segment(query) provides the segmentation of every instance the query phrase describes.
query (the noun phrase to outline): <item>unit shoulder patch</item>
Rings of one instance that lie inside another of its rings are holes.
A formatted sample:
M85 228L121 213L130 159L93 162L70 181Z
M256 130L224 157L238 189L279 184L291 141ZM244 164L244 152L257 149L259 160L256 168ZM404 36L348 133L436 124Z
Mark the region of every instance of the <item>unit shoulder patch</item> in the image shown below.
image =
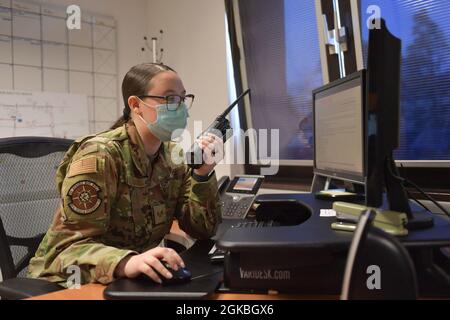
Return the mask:
M70 202L68 205L73 212L80 215L87 215L92 213L100 207L102 201L99 196L100 192L102 192L101 188L95 183L91 181L87 180L83 180L78 182L71 187L68 192L68 197L70 198Z

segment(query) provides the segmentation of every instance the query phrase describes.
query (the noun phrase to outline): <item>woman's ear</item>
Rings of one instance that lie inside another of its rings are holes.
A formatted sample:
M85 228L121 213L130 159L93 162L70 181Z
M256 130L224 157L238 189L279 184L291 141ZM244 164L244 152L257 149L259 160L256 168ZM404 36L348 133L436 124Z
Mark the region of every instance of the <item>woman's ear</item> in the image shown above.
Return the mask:
M136 114L141 115L141 112L139 108L139 100L134 96L130 96L128 99L128 105L130 109L131 112Z

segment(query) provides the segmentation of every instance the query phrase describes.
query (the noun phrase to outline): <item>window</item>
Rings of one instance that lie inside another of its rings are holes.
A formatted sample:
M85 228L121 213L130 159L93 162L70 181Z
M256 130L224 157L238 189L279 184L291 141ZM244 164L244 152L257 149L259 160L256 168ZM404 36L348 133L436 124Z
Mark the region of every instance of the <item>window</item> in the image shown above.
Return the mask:
M252 90L252 101L249 125L257 129L275 128L280 130L280 160L312 159L312 110L311 91L322 85L322 79L315 8L315 0L246 0L239 3L248 85ZM364 53L367 54L368 31L365 20L371 16L366 11L370 5L378 5L390 31L402 40L402 62L400 148L396 152L396 159L407 160L441 160L450 159L450 32L450 0L361 0L361 20Z
M239 2L239 7L248 81L248 85L252 90L251 120L249 125L256 129L280 129L280 160L312 159L313 155L312 134L312 102L311 91L322 85L322 80L314 1L280 0L248 0Z
M386 21L389 31L402 40L401 97L400 147L396 152L395 157L399 160L441 160L450 159L450 32L450 1L446 0L417 1L413 0L361 0L361 17L368 17L366 10L369 5L378 5L381 11L381 15ZM367 53L368 32L364 19L362 19L362 30L363 44Z

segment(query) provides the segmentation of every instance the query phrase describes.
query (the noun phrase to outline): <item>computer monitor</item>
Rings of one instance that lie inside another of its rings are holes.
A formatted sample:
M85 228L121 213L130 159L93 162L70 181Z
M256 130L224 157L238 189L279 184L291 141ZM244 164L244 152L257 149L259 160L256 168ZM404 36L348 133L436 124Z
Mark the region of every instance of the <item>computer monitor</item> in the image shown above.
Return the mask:
M392 178L392 173L397 173L393 157L393 152L399 145L400 123L400 75L401 53L401 40L392 35L386 27L385 21L381 18L380 29L374 29L369 31L369 43L367 65L367 73L368 93L367 97L368 111L368 147L367 151L368 163L366 201L368 205L378 207L382 205L383 187L390 188L388 194L390 206L393 210L411 213L405 192Z
M383 194L386 190L389 210L403 212L408 215L408 228L413 229L433 226L433 219L429 216L417 218L412 214L408 199L393 158L393 152L399 145L400 111L400 79L401 41L390 33L386 26L385 21L381 19L380 28L371 30L369 36L368 71L363 70L331 83L313 91L314 135L315 146L314 173L319 176L350 181L365 185L365 204L371 207L381 207L383 203ZM313 191L318 188L313 184Z
M314 159L314 173L323 176L365 184L367 175L365 129L366 124L365 81L365 71L362 70L344 78L332 82L318 89L313 92Z

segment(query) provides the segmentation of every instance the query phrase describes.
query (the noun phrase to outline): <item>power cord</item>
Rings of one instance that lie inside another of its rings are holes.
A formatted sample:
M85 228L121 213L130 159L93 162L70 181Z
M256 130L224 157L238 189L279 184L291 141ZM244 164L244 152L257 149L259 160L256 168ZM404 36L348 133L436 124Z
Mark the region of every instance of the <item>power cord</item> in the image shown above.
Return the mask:
M409 199L410 198L411 199L423 208L428 212L431 212L431 210L420 201L413 196L412 195L406 188L405 190L407 194ZM401 163L400 165L403 170L403 164ZM404 179L408 180L405 178L404 178Z
M419 205L428 212L431 212L430 209L417 199L411 195L411 193L407 190L406 190L408 197L418 204Z
M391 167L389 164L387 165L390 175L402 183L402 185L406 184L411 186L417 190L420 193L427 199L437 206L443 213L449 217L450 217L450 215L447 210L434 199L423 191L421 188L411 181L397 175L393 172ZM432 212L429 210L422 204L417 200L413 198L412 199L418 203L428 211ZM387 158L388 162L390 162L395 163L392 158Z
M405 179L406 183L414 188L426 198L434 204L445 214L449 217L450 217L450 215L448 211L440 204L437 201L427 194L419 187L414 183L412 181Z

